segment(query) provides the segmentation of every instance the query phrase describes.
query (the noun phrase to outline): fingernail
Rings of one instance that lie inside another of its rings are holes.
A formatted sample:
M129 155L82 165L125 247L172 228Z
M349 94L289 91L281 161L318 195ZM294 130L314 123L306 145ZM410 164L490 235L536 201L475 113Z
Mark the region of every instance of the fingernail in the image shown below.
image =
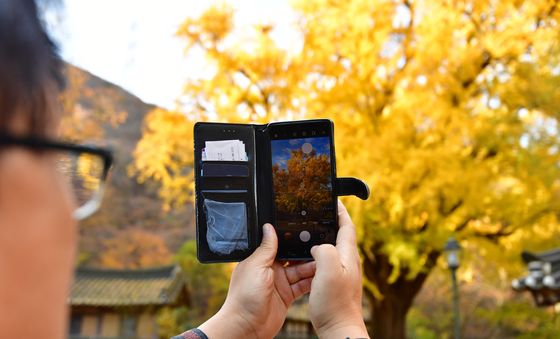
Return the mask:
M268 223L267 223L263 225L263 239L268 239L271 235L272 229L272 225Z

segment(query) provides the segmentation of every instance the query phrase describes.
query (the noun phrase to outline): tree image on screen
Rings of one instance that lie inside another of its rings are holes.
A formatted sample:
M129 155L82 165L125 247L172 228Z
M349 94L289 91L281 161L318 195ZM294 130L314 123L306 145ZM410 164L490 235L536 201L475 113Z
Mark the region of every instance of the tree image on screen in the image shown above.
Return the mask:
M330 175L331 169L328 138L316 138L315 142L307 142L314 139L302 139L280 140L273 141L273 183L277 216L279 222L291 220L315 220L332 218L332 185ZM312 147L313 143L320 147ZM281 147L285 145L289 147Z

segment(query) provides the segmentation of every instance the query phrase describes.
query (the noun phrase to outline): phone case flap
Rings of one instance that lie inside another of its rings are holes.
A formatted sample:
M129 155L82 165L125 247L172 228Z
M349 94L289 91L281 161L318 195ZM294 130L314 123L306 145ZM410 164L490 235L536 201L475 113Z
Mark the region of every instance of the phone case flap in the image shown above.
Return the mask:
M368 185L360 179L349 177L336 178L337 188L337 196L346 196L353 195L358 197L363 200L367 200L369 198L370 192Z

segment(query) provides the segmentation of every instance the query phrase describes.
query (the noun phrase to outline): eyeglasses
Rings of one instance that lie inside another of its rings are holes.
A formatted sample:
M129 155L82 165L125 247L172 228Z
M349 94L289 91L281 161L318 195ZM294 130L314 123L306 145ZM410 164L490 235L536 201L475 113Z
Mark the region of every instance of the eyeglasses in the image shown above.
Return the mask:
M67 181L72 190L76 203L77 208L73 212L74 219L83 220L98 210L101 203L105 185L113 160L112 152L106 149L92 146L78 145L33 137L19 137L3 133L0 133L0 145L6 145L23 147L32 149L38 151L47 151L53 154L56 168L57 170Z

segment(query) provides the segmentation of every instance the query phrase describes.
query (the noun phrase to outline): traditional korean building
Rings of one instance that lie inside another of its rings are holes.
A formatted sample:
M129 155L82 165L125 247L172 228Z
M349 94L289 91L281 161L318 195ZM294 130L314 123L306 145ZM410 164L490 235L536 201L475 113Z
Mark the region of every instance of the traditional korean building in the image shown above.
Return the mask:
M522 292L526 291L530 292L537 306L542 307L549 306L553 306L560 302L560 248L538 253L522 252L522 259L527 265L528 271L526 275L512 281L512 288L517 291Z
M69 338L74 339L100 339L123 338L148 339L157 338L156 312L163 307L170 306L179 306L188 304L188 295L186 285L179 266L166 266L157 268L134 270L124 270L89 268L79 268L76 272L69 300L71 311Z

